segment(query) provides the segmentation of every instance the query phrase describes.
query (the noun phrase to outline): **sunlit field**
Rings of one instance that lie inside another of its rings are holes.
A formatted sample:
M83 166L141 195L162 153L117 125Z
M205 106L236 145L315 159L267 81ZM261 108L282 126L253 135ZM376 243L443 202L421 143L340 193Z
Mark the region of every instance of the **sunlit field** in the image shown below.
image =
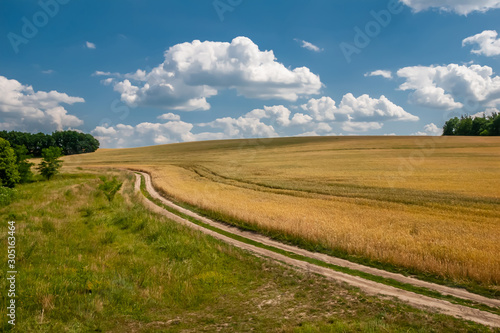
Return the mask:
M143 207L139 195L133 192L132 176L119 172L79 172L56 175L50 182L42 181L20 185L16 189L16 197L10 205L0 207L0 217L5 221L16 220L18 274L17 321L13 330L5 310L1 311L0 332L246 332L250 331L295 333L324 332L399 332L403 331L492 332L488 327L415 309L401 303L368 295L313 274L297 271L271 261L256 257L242 250L180 225ZM101 175L108 177L117 176L123 186L111 202L99 188ZM0 226L0 242L6 247L9 225L5 223ZM0 307L6 310L10 299L0 296ZM0 282L1 290L8 290L9 281L4 277Z
M225 221L248 226L272 235L282 235L284 239L312 244L318 248L361 258L462 283L478 284L498 291L500 275L500 139L490 137L319 137L199 142L130 149L100 150L93 154L70 156L64 159L67 167L106 166L135 168L150 172L156 187L174 200L192 205L216 215Z

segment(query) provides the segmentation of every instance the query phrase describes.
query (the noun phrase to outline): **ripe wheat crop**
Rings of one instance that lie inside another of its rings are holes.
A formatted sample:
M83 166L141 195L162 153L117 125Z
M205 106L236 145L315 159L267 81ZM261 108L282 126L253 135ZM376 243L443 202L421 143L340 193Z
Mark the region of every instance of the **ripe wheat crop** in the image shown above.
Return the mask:
M222 141L187 143L131 149L101 150L92 154L66 157L66 164L74 166L115 166L136 168L150 172L156 187L174 199L214 213L230 221L237 221L272 234L282 234L284 239L301 239L310 244L378 262L449 279L457 282L476 283L498 289L500 276L500 139L490 137L440 137L436 138L406 137L323 137L319 138L295 138Z

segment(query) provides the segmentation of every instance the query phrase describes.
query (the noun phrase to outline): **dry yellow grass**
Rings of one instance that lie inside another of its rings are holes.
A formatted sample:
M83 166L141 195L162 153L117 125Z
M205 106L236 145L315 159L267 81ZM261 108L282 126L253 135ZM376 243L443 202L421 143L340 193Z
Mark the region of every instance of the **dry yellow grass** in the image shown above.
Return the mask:
M331 137L327 138L296 138L188 143L144 148L100 151L92 154L65 157L68 166L121 166L134 167L150 172L157 187L177 200L244 221L263 229L283 233L356 255L461 281L472 281L491 286L500 283L500 138L452 137L428 138L406 137Z

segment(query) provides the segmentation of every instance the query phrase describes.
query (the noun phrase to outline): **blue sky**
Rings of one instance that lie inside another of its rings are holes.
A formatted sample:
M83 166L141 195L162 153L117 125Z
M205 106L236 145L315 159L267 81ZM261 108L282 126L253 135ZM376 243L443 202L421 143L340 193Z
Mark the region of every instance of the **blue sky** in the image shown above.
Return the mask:
M453 115L497 112L500 107L500 79L496 73L500 64L500 41L497 34L500 29L500 0L451 1L407 0L266 1L254 0L128 1L58 0L24 1L7 0L0 3L0 130L20 130L32 132L74 129L89 132L99 138L103 147L129 147L196 140L301 135L439 135L444 122Z

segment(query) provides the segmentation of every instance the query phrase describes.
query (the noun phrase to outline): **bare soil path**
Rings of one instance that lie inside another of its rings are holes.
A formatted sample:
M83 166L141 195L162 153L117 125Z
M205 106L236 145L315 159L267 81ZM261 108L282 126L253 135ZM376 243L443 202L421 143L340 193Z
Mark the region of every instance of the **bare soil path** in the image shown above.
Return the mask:
M394 297L413 306L472 321L492 327L500 327L500 316L487 312L422 295L344 273L296 259L291 258L285 255L266 249L245 243L200 226L174 214L157 205L148 199L144 198L145 205L154 211L182 224L212 236L234 246L306 271L318 274L337 281L343 282L360 289L369 294ZM241 230L206 218L179 206L161 196L155 189L149 174L141 172L136 175L135 190L140 192L141 179L140 175L144 176L147 192L154 198L160 200L163 204L213 227L247 239L306 257L313 258L331 264L395 280L401 282L437 291L444 295L449 295L487 305L491 307L500 307L500 300L489 298L471 293L465 290L448 287L419 280L414 278L369 267L326 255L312 252L275 241L265 236Z

